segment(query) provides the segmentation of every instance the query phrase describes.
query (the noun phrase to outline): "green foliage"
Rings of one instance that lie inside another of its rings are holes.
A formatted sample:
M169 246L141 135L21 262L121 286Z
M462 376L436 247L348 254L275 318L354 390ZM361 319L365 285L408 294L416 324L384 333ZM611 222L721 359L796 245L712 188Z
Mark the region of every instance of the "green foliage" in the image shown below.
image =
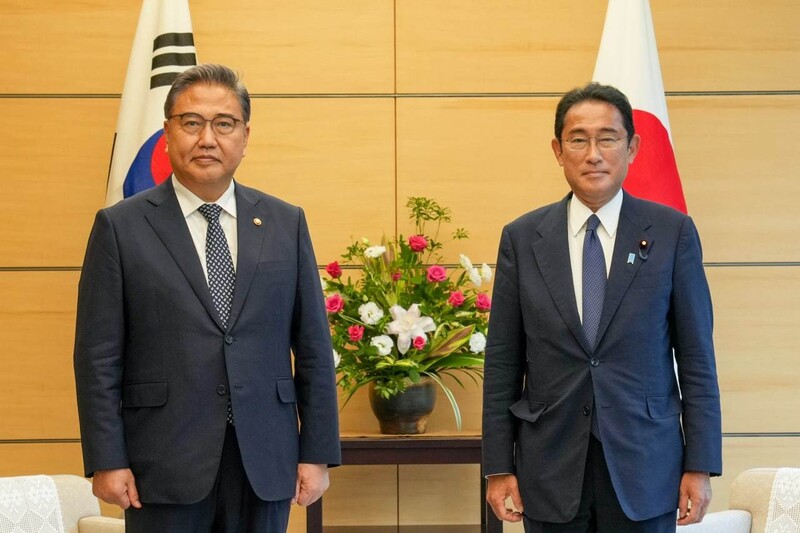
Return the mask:
M371 246L366 238L353 242L341 257L341 264L355 267L356 275L343 279L340 262L330 263L326 269L328 275L324 280L328 316L337 360L338 383L348 401L358 389L373 382L378 394L388 399L403 390L408 382L418 383L422 376L430 376L443 389L451 404L459 429L461 422L460 412L453 394L441 379L446 374L462 385L457 375L462 374L477 382L482 376L485 341L488 324L488 297L485 293L491 277L491 270L486 264L479 270L465 256L461 256L460 267L447 269L440 265L443 246L438 237L442 224L451 221L451 211L428 197L411 197L406 204L417 233L407 238L383 239L380 246ZM459 228L453 234L453 240L469 238L466 230Z

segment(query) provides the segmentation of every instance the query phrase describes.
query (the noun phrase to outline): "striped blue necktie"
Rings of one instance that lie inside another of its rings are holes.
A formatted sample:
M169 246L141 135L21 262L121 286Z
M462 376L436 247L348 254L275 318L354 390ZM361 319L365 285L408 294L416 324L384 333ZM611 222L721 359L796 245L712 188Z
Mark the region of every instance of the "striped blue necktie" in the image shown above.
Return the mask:
M604 302L607 277L605 260L602 245L597 235L597 230L601 220L594 214L587 219L583 250L583 305L583 325L585 334L590 346L594 350L596 343L597 333ZM600 440L600 431L596 411L597 405L593 403L590 433Z

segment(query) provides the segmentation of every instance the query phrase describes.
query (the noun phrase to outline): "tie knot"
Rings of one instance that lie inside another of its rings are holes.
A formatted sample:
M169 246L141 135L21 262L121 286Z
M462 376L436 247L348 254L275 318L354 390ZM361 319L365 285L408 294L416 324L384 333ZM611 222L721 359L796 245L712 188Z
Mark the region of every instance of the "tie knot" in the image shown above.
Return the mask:
M222 207L216 204L202 204L197 210L210 222L218 220L222 211Z
M597 229L600 224L600 219L595 213L588 218L586 225L586 231L592 231L596 232Z

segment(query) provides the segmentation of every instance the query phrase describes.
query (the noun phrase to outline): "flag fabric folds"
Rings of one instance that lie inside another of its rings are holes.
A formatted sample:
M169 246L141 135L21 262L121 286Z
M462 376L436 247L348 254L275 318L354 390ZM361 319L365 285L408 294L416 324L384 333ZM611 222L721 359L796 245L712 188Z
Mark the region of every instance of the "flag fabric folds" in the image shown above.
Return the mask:
M143 0L125 79L108 177L106 205L111 205L140 191L157 185L170 176L172 171L165 149L165 143L163 135L164 101L174 78L185 69L197 64L188 0Z
M627 95L634 110L634 126L641 139L640 152L630 167L623 188L635 196L662 203L686 213L687 209L675 158L657 49L650 8L648 0L609 0L603 33L593 76L594 81L616 87Z

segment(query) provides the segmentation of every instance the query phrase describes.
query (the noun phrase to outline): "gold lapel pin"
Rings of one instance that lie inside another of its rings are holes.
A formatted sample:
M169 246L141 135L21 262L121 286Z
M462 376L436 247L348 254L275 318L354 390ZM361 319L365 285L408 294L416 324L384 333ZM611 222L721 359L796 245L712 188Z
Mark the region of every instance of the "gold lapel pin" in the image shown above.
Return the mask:
M253 220L254 225L259 226L263 225L262 224L262 220L260 218L256 217L254 217Z

